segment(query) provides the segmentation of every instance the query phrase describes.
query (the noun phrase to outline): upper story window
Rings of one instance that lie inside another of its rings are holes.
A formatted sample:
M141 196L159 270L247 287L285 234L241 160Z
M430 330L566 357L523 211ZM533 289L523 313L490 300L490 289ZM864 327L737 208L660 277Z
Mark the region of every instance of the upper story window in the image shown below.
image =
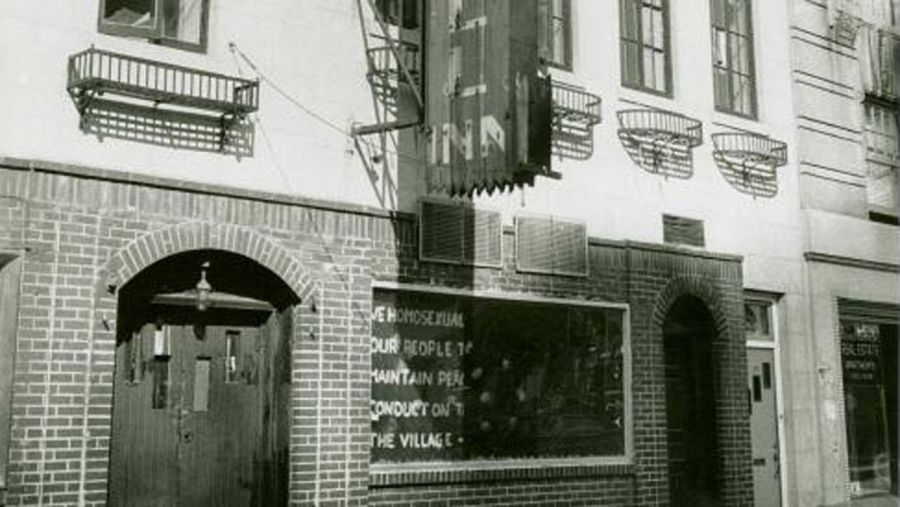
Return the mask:
M100 0L99 26L100 32L120 36L146 38L158 43L195 51L205 51L207 35L208 0Z
M716 109L725 112L748 117L755 118L757 113L754 59L753 54L753 38L751 0L711 0L712 50L715 102Z
M671 63L669 37L669 11L668 0L620 0L620 11L621 62L622 84L626 86L667 95L671 95Z
M376 0L375 4L379 12L387 23L407 29L419 29L421 24L419 16L419 0Z
M549 65L568 70L572 69L571 28L571 0L538 0L539 23L538 42L540 57Z
M867 170L867 193L870 215L874 220L897 224L900 213L900 195L898 195L898 185L900 181L900 136L898 132L898 114L891 105L869 100L864 103Z

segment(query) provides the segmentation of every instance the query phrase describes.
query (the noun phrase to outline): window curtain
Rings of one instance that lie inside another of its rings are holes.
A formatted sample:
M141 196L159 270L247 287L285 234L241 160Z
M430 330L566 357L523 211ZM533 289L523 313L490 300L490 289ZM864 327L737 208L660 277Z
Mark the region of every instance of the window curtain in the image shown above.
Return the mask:
M866 93L886 98L897 99L900 95L897 79L898 70L900 70L900 37L893 33L870 24L865 24L861 27L857 45L861 76L861 81L863 89Z

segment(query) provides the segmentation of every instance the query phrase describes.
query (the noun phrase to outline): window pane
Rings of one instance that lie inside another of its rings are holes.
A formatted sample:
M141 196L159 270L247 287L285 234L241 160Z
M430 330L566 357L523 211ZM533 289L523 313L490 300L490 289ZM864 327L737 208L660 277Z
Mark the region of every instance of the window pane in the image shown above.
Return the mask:
M869 162L867 172L867 192L869 204L875 206L882 208L886 211L891 212L896 212L896 203L898 202L897 189L898 180L897 177L897 169L893 167L880 164L873 162Z
M729 91L728 74L724 69L716 68L714 70L714 84L715 104L717 108L729 110L731 109L731 102L729 98Z
M731 34L730 39L729 56L731 69L735 70L743 74L750 74L749 57L749 51L747 39L742 36Z
M106 0L104 6L104 22L143 28L150 28L154 26L156 21L155 4L155 0Z
M639 30L638 3L634 0L620 0L620 25L622 33L622 37L629 40L638 40Z
M652 45L653 37L653 25L652 10L645 7L641 9L641 23L642 29L641 40L646 45Z
M574 456L622 456L625 449L625 400L623 312L614 309L575 307L562 304L531 303L398 291L376 290L372 319L372 356L370 416L372 423L371 459L375 462Z
M554 62L561 65L565 65L567 61L565 52L566 48L565 40L566 30L565 24L562 19L554 19L552 29L552 58Z
M743 0L732 0L730 29L736 33L745 34L749 34L748 4Z
M623 80L626 84L635 85L641 84L640 77L640 67L641 63L640 54L640 47L635 43L622 41L622 48L623 74Z
M898 401L898 345L897 326L850 320L841 320L841 354L844 390L848 456L850 472L850 489L854 496L876 493L898 493L898 428L897 423Z
M774 339L773 333L771 331L770 320L769 315L770 303L764 302L753 301L745 303L745 332L747 340L763 340L770 341Z
M718 30L714 30L714 38L713 49L714 65L725 68L729 68L728 47L728 41L727 32Z
M660 91L665 91L667 88L666 82L665 59L665 53L658 51L653 52L654 64L654 69L653 73L654 79L653 88Z
M665 49L665 26L663 20L663 14L661 10L653 10L651 17L653 21L652 39L649 41L645 41L654 47L660 49Z
M752 81L749 77L737 74L732 74L732 85L733 111L743 114L753 115L753 85Z
M551 0L551 13L553 18L562 18L564 15L564 11L563 0Z
M203 10L203 0L163 0L164 37L198 45L201 41L201 34Z
M648 88L655 89L655 51L645 48L642 53L643 85Z
M727 26L725 12L725 0L711 0L711 22L714 27L723 28Z

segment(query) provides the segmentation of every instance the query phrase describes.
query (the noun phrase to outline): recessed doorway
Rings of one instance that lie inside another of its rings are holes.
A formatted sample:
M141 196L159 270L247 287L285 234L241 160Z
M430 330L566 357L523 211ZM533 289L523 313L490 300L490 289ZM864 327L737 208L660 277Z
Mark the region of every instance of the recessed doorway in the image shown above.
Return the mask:
M109 501L110 505L153 506L188 505L263 506L287 504L292 318L296 296L275 274L246 257L222 251L203 250L174 255L147 268L120 290L115 360ZM200 279L206 280L211 290L203 297L199 296Z
M683 296L677 299L667 314L663 326L665 365L668 466L670 505L719 506L719 455L715 407L715 367L712 354L712 343L715 336L715 327L711 313L701 300L690 296Z

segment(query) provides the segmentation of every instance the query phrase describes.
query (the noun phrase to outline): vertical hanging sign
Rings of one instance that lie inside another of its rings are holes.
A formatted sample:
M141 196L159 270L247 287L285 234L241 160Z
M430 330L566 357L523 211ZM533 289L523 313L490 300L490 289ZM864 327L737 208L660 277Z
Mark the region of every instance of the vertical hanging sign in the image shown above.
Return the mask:
M427 18L428 45L426 51L426 122L430 136L427 152L427 183L429 190L445 192L455 195L507 189L516 185L533 184L534 175L550 172L551 92L549 78L539 76L538 39L538 0L465 1L430 2Z

